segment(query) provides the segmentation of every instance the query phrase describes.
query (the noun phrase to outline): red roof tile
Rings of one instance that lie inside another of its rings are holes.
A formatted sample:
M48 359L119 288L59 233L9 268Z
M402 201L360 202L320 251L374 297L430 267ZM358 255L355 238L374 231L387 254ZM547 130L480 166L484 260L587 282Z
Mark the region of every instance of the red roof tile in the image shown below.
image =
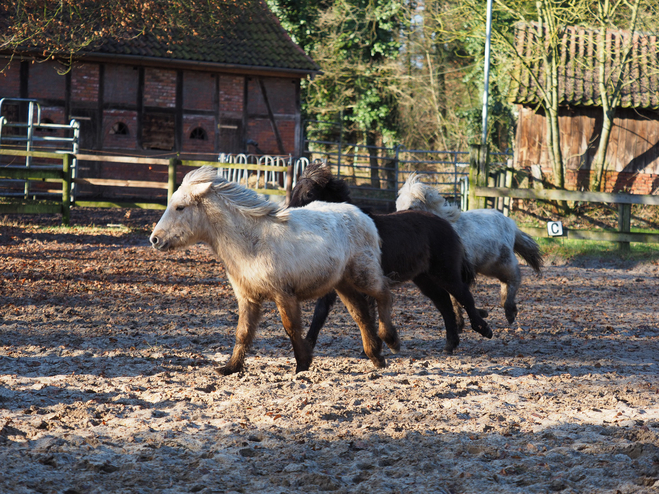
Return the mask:
M599 66L597 59L597 42L602 32L598 30L575 27L568 27L563 34L561 43L558 87L560 104L576 106L600 106L600 95L598 82ZM636 108L659 109L659 36L635 32L633 38L630 69L623 73L622 80L628 82L623 84L621 106L627 108ZM534 61L530 70L518 64L515 74L516 83L513 88L511 100L515 103L533 105L538 103L540 96L532 73L544 84L543 66L541 61ZM607 30L605 34L607 51L605 67L606 74L610 74L620 61L624 42L630 35L629 31ZM519 53L524 53L527 60L533 60L538 26L537 24L518 24L516 28L516 46Z
M212 0L194 3L195 11L184 13L180 24L170 15L160 27L144 33L137 22L129 23L123 28L114 27L112 36L100 38L77 54L83 55L132 56L178 61L255 67L276 70L290 70L311 73L319 72L319 66L293 42L263 0ZM51 33L32 38L31 43L16 51L38 53L49 44L49 37L58 33ZM162 4L168 0L155 0L156 8L167 9Z

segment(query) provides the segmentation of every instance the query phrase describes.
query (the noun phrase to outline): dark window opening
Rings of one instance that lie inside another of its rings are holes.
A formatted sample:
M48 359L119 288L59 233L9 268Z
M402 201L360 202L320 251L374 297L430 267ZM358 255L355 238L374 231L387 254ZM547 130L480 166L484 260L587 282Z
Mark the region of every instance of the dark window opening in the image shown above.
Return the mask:
M207 136L206 132L203 128L199 127L193 129L190 134L190 139L201 140L207 140Z
M122 135L127 136L129 135L129 131L128 127L125 123L121 122L116 122L111 128L109 133L112 135Z
M37 131L53 133L55 132L55 129L47 127L41 128L37 127ZM49 118L43 118L40 123L41 124L54 124L53 120Z

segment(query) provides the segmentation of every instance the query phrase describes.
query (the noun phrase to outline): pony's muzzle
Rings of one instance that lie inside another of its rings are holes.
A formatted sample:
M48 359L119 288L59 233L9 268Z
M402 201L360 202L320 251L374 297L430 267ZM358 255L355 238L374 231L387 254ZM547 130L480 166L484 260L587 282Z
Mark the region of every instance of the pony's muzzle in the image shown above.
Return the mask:
M166 248L166 243L153 233L150 237L150 239L151 245L155 248L159 250L165 250Z

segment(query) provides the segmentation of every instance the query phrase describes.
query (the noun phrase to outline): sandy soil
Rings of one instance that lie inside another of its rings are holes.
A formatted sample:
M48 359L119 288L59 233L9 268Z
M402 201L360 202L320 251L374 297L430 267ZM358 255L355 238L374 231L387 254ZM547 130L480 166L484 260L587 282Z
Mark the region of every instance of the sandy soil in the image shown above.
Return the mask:
M22 226L0 227L0 492L25 493L259 492L478 493L635 493L659 491L659 265L650 263L641 265L563 264L555 258L539 279L525 266L518 321L510 328L497 304L498 285L482 278L473 289L478 304L489 311L495 337L489 341L468 330L454 356L443 355L444 330L436 312L410 283L395 288L394 320L402 336L403 350L393 357L385 349L388 367L377 371L362 357L358 329L338 303L319 339L312 370L295 375L293 355L273 304L268 304L244 373L222 378L213 369L230 355L237 316L235 299L221 267L202 245L164 256L149 247L146 237L107 227L91 235L64 230L44 232ZM313 303L306 303L305 320L310 320Z

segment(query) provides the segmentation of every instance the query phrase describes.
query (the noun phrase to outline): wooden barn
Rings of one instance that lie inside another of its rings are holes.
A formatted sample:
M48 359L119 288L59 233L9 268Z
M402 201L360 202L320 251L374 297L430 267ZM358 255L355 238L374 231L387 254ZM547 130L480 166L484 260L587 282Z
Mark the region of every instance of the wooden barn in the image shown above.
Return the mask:
M300 102L300 81L319 72L319 68L291 39L263 0L243 0L239 2L224 1L205 3L208 15L201 16L193 31L170 28L168 32L144 33L134 36L106 37L76 54L70 71L57 60L42 61L40 46L29 46L0 54L0 98L8 98L1 107L7 121L27 119L26 106L11 99L34 99L40 104L42 122L64 124L75 118L80 124L80 153L168 157L179 156L183 159L217 160L219 153L240 153L300 156L303 147ZM86 172L102 177L156 180L147 168L84 162L79 165L78 176L84 178ZM45 36L37 43L46 47L50 40Z
M616 113L607 152L602 191L624 191L641 194L656 194L659 186L659 36L634 33L632 56L633 83L623 85L621 104ZM599 31L570 26L565 32L562 44L558 86L560 139L563 159L567 166L565 179L566 188L575 190L588 188L592 161L597 149L603 120L597 80L596 41ZM544 112L538 105L539 99L537 89L529 71L520 69L518 82L513 91L513 102L518 105L519 115L516 139L514 166L519 169L531 168L538 164L544 176L552 174L546 147L546 124ZM629 36L628 32L606 31L606 43L610 64L618 63L624 39ZM518 53L532 53L535 25L519 25L515 33ZM538 75L542 79L540 64L533 64ZM607 65L607 74L611 67Z

